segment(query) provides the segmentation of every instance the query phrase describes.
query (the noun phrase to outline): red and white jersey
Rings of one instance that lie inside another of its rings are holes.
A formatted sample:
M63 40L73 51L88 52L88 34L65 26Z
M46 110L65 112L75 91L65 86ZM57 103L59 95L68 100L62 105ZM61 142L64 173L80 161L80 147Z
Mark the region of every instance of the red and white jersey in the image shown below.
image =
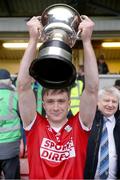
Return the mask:
M40 115L38 113L35 121L30 131L26 131L27 139L28 157L30 173L30 179L83 179L83 174L86 156L86 152L89 134L90 133L84 130L83 130L79 121L78 114L70 119L68 121L61 130L57 133L51 128L47 119L44 118Z

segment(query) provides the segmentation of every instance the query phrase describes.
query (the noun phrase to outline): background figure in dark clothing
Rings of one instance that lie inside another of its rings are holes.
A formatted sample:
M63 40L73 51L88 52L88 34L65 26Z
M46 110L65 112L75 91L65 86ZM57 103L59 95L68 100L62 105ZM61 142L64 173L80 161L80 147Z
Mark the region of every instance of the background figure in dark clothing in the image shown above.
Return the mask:
M103 54L99 56L97 61L98 69L99 74L105 74L109 73L109 69L107 63L105 62L105 58Z
M98 94L98 110L95 117L91 131L88 144L87 154L85 170L85 174L84 178L87 179L101 179L100 176L100 165L101 159L100 152L102 144L100 143L101 141L103 127L105 123L107 128L108 134L108 145L109 169L108 171L105 171L105 175L107 175L107 179L111 179L115 180L116 179L120 179L120 113L119 106L120 98L120 94L119 90L114 87L109 88L107 87L105 88L100 90ZM106 159L103 164L105 165L107 159Z
M114 84L114 85L120 92L120 79L117 79Z

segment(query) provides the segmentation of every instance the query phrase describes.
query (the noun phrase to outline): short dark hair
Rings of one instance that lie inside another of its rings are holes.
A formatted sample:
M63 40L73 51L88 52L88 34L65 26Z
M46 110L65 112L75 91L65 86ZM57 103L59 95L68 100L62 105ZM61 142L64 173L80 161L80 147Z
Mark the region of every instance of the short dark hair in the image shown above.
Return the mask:
M114 84L114 88L115 86L120 92L120 79L117 79Z
M114 86L120 86L120 79L117 79L115 82Z
M100 59L105 60L105 58L104 54L102 54L97 58Z

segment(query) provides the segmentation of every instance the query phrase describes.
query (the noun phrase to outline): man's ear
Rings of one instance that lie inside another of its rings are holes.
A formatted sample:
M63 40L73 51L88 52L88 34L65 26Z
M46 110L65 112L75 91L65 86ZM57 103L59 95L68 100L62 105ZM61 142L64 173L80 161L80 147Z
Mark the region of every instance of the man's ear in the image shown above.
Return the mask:
M71 105L71 100L70 98L68 103L69 105L69 110Z
M42 105L44 109L45 108L44 101L42 101Z
M97 103L97 107L99 107L99 100Z

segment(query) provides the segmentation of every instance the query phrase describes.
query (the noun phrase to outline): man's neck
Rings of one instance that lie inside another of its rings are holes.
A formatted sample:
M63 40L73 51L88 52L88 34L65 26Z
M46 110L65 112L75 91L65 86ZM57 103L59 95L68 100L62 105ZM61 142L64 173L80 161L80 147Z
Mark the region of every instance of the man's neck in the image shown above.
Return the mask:
M54 128L54 127L57 128L61 128L67 123L68 119L66 118L64 121L56 122L48 120L48 121L50 125L50 126Z

